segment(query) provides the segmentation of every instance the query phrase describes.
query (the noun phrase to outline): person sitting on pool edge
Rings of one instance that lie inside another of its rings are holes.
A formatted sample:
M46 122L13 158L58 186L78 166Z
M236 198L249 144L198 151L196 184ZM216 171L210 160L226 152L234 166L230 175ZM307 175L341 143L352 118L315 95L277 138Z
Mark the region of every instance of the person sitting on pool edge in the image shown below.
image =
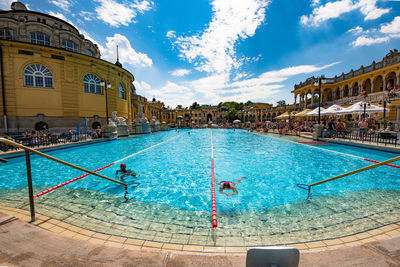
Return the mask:
M242 178L247 178L245 177L241 177L235 182L223 181L219 182L220 184L219 192L228 196L232 196L238 194L238 190L236 188L236 184L239 184ZM223 191L226 190L224 189L229 190L229 189L233 190L233 193L229 194Z
M122 163L120 166L120 169L116 171L116 175L117 177L120 172L121 174L120 179L123 180L123 178L127 177L128 176L136 177L136 173L135 173L131 170L127 170L126 168L126 164Z

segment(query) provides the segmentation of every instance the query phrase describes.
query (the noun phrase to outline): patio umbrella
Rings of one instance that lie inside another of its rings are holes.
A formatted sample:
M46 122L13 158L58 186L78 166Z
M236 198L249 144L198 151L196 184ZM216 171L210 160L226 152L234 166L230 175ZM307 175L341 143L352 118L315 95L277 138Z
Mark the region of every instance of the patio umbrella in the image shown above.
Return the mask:
M312 111L305 114L307 116L318 116L318 107L312 110ZM320 112L323 112L321 111L326 110L322 107L320 107Z
M295 114L294 116L297 117L304 117L306 113L310 112L312 110L310 109L306 109L302 111Z
M238 120L234 120L233 123L241 123L241 121L237 119Z
M366 113L381 113L385 111L385 110L383 107L379 107L374 105L370 105L369 103L363 101L359 101L361 102L358 102L349 107L345 108L337 113L340 114L348 114L363 113L364 111L364 105L366 105L365 110ZM386 108L386 111L386 112L391 111L390 110Z
M274 118L277 119L288 119L289 118L289 114L290 113L286 112Z
M322 111L321 110L321 115L335 115L339 113L340 111L344 109L344 108L338 105L335 104L326 109Z

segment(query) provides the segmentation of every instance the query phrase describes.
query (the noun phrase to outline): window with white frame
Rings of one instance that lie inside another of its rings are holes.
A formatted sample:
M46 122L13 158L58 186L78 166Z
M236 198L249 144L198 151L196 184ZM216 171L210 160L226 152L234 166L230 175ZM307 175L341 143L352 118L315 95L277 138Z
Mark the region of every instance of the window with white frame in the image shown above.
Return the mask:
M8 28L4 28L0 29L0 39L11 40L15 40L16 38L16 31Z
M76 44L73 42L69 40L64 40L66 39L62 40L62 48L63 46L66 50L74 52L77 52L78 49Z
M86 49L86 55L91 56L93 56L93 53L90 51L92 50Z
M32 65L27 66L24 71L24 86L31 87L53 88L53 80L51 71L46 67L42 65L38 64L30 64Z
M121 99L125 99L125 91L123 86L120 82L119 87L119 96Z
M30 42L33 44L45 45L50 46L50 37L47 35L43 33L39 32L31 32L30 35Z
M92 74L89 73L84 76L84 91L90 93L94 93L99 94L103 93L101 91L100 80L96 75Z

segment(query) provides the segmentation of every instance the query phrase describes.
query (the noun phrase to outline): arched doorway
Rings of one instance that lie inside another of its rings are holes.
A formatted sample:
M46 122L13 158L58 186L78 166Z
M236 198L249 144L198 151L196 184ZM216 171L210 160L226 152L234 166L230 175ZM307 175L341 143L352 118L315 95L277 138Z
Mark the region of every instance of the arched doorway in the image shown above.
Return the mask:
M98 122L94 122L92 125L92 129L101 129L101 124Z
M395 72L391 72L386 76L385 80L386 78L386 89L389 90L393 89L395 87L396 83L395 84L396 78L396 74Z
M213 115L209 114L207 116L207 122L211 121L212 123L212 116Z
M383 90L383 81L382 76L379 75L374 81L373 86L373 93L378 92L384 91Z
M365 89L366 94L370 94L371 92L371 81L372 80L368 79L364 82L363 89L364 91Z
M358 86L359 88L358 82L355 82L355 83L352 88L352 96L357 96L358 94Z
M338 87L336 88L335 99L339 99L340 97L340 88Z
M43 130L48 130L48 128L49 128L47 123L43 121L39 121L41 122L37 122L34 127L34 129L38 131Z
M346 83L344 90L343 97L348 97L349 95L349 88L347 84Z

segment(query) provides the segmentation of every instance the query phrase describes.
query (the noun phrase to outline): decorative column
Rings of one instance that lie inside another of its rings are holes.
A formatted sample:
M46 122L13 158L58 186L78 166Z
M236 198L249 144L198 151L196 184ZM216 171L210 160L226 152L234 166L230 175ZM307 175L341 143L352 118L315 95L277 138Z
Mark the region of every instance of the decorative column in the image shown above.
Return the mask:
M294 105L296 105L297 97L296 93L295 95L294 93Z
M383 86L382 91L385 91L386 89L386 79L383 79Z
M314 92L312 92L311 97L311 106L313 106L314 102L314 94L315 96Z
M396 82L396 86L400 86L400 73L396 75L397 81Z
M374 83L375 82L371 81L371 86L370 93L374 93Z

